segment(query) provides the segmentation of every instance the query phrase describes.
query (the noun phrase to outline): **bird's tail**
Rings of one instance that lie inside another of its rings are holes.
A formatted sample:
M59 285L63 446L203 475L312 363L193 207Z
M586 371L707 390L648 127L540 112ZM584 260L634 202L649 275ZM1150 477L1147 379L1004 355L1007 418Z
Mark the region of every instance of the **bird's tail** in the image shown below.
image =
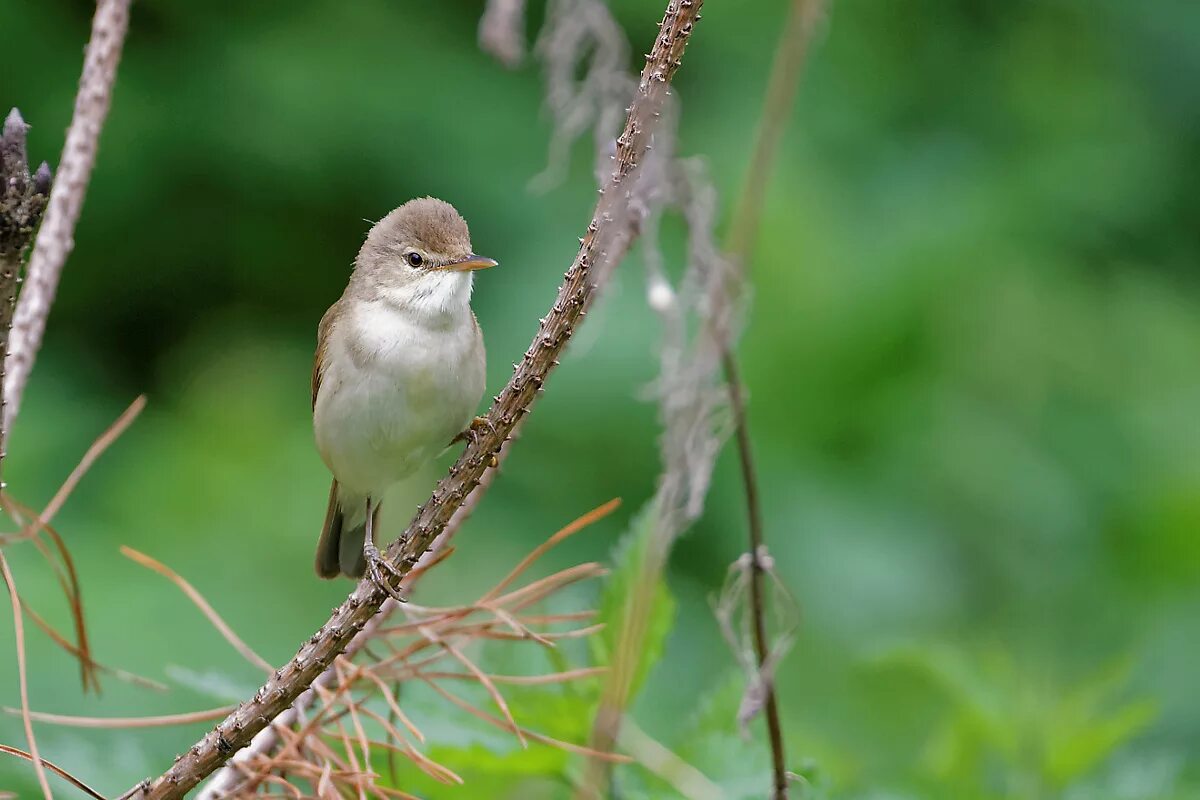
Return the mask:
M366 566L363 551L366 530L365 498L354 497L339 491L338 482L333 480L331 487L327 511L316 553L315 566L318 577L329 579L344 573L347 577L360 578L364 575ZM374 514L378 520L378 505Z

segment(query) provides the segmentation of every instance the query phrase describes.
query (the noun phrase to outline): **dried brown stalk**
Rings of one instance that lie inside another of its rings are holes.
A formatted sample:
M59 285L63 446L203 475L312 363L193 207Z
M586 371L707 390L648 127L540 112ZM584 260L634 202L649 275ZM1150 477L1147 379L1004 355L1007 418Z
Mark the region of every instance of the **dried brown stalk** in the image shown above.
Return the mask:
M68 727L103 729L125 729L167 727L214 720L226 716L234 706L224 706L219 708L178 714L140 717L92 717L36 712L30 712L31 718L40 722ZM5 708L5 713L18 713L11 709Z
M758 230L767 185L781 138L795 97L810 41L825 12L824 0L792 0L788 20L776 50L764 107L750 165L728 234L728 251L744 274L749 264L754 240ZM772 760L772 800L786 800L788 793L788 774L785 748L772 668L771 647L767 632L763 561L768 558L763 530L761 508L740 374L732 343L722 336L722 366L728 388L741 474L746 501L750 564L749 585L750 621L757 664L747 686L747 697L759 695L757 706L764 709Z
M178 587L230 644L236 650L250 663L268 673L274 668L238 636L205 599L189 582L173 570L155 559L123 544L120 549L121 553L135 562L164 576Z
M557 297L508 384L496 398L487 416L491 428L471 443L418 512L402 538L388 547L386 556L402 575L411 570L487 471L492 458L519 421L528 412L593 297L596 288L590 272L608 268L610 257L622 254L632 236L625 215L636 181L636 170L651 143L655 122L698 15L700 0L670 0L617 146L615 169L600 198L572 266L565 274ZM178 762L142 791L148 798L179 798L243 747L316 680L382 606L388 594L365 580L304 645L293 659L276 672L258 692L183 755Z
M51 189L45 215L30 258L24 287L17 302L3 388L5 401L3 429L10 432L41 340L63 267L74 245L74 233L95 161L99 137L109 110L116 73L128 25L130 0L98 0L84 62L72 120L68 129L56 179Z
M37 626L57 645L82 663L84 670L88 673L102 672L110 675L119 680L157 691L165 691L169 688L160 682L123 670L100 663L91 657L90 653L72 643L52 626L27 603L23 601L24 611ZM100 683L93 676L92 680L98 692ZM84 684L86 689L89 680L85 679Z
M36 623L57 643L79 659L83 690L93 689L99 692L100 686L96 671L102 668L91 656L79 583L73 560L63 539L50 523L87 472L101 455L130 425L144 406L144 398L139 397L88 448L79 462L40 514L34 512L1 491L0 501L9 514L22 528L18 534L0 537L0 546L19 541L30 541L37 547L53 570L61 585L70 607L78 645L71 645L30 609L26 609ZM111 670L112 674L139 682L154 684L118 670ZM43 533L51 539L57 551L57 557L41 538Z
M77 778L49 760L42 758L37 758L32 754L14 747L0 744L0 753L11 755L39 764L49 769L88 795L96 800L107 800L103 796ZM6 799L17 800L18 795L0 792L0 800Z
M6 558L0 550L0 574L3 578L9 594L12 611L16 644L15 651L18 667L19 685L21 704L21 714L31 757L45 800L53 800L44 767L40 757L33 729L29 703L27 671L22 608L16 586Z
M49 524L53 519L82 479L99 458L133 423L146 405L146 395L139 395L126 409L88 448L78 463L38 517L42 524Z

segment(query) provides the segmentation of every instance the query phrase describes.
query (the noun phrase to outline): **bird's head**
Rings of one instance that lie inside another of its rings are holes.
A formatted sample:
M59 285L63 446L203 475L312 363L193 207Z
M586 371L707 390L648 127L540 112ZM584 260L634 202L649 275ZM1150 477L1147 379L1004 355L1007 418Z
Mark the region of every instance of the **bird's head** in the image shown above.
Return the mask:
M375 297L397 305L444 312L451 311L469 302L473 272L497 265L496 260L474 254L467 223L449 203L431 197L411 200L392 211L371 228L356 260L355 277Z

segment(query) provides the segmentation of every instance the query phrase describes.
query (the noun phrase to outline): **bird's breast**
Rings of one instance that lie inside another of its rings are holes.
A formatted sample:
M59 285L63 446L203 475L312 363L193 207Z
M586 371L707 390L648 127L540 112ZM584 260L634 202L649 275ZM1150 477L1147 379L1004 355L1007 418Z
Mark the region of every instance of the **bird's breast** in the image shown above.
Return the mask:
M469 422L482 394L484 381L484 354L478 329L468 309L462 317L432 325L386 306L363 306L332 333L325 373L314 411L314 424L319 450L333 473L346 487L372 493L408 475L433 458Z

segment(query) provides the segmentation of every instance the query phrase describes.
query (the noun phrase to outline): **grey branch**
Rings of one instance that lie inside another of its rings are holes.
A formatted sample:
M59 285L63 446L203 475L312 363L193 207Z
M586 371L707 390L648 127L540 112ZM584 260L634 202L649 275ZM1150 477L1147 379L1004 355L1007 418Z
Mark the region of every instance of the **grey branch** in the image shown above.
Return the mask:
M566 273L555 300L511 378L488 412L491 430L470 443L415 516L402 538L388 546L386 556L402 575L409 573L481 480L508 436L530 409L595 294L593 270L604 270L612 256L623 254L633 233L624 217L636 179L636 171L651 142L658 114L698 16L700 0L670 0L629 112L624 131L618 139L614 172L602 193L570 269ZM165 774L139 788L137 794L153 799L181 798L290 706L327 668L379 611L388 594L368 580L361 582L331 617L267 683L178 759Z
M31 255L24 287L17 302L4 378L4 430L10 430L39 347L64 264L74 245L74 234L96 157L99 136L108 113L117 69L128 24L130 0L99 0L93 21L71 123L68 129L56 179L51 189L45 216Z

